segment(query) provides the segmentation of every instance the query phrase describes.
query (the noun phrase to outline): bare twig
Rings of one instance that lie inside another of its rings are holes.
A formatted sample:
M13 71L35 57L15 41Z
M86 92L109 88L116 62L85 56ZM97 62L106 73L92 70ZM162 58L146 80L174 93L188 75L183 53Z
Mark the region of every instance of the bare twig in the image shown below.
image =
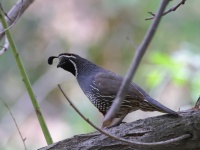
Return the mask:
M26 138L23 138L23 137L18 126L16 121L11 111L6 103L3 99L1 99L5 106L8 110L14 122L18 132L23 143L24 147L25 150L27 150L25 142Z
M10 10L7 15L9 16L9 20L7 16L6 21L9 27L12 26L13 22L15 25L15 23L21 16L24 12L32 3L33 2L35 1L33 0L18 0L15 4ZM0 42L5 34L6 33L0 33ZM0 30L1 32L5 30L4 29L2 25L0 25Z
M106 132L102 130L95 125L79 111L76 107L68 97L65 93L60 85L58 83L58 86L60 90L66 99L75 111L87 122L93 127L101 133L107 136L116 140L117 140L133 145L134 147L143 146L154 146L170 144L184 139L190 138L192 136L189 134L185 134L175 138L164 141L149 143L133 141L128 140L118 137L117 137Z
M147 48L153 37L155 33L162 16L162 14L164 11L166 7L169 2L169 0L163 0L160 5L158 12L156 14L155 18L152 23L147 32L140 46L137 48L136 53L133 59L130 67L127 74L126 74L125 78L122 83L115 99L111 107L107 113L105 117L103 122L103 126L109 126L114 118L119 109L121 105L121 103L125 96L127 89L129 86L139 64Z
M9 44L7 37L5 37L5 41L4 45L3 45L1 50L0 51L0 55L2 55L5 51L6 53L7 48L8 50Z
M176 5L163 13L162 15L164 16L169 13L173 11L177 11L175 10L182 5L184 5L186 1L187 0L181 0L181 2L180 2ZM154 19L155 15L155 14L151 12L147 12L153 16L145 19L146 20L150 20Z

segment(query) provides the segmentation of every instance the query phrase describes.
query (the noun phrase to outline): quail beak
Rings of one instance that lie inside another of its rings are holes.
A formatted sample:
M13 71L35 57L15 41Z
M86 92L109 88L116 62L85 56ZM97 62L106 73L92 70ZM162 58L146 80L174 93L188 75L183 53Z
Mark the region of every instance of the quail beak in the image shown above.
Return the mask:
M59 62L57 66L57 68L64 66L62 65L66 63L65 62L62 58L59 58Z
M63 65L59 63L57 66L57 68L61 67Z

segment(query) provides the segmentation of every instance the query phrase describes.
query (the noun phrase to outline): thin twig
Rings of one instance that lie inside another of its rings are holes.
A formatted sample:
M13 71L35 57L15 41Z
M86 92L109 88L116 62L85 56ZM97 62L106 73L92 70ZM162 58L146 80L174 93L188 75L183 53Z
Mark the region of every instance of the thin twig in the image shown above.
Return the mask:
M5 106L8 110L13 120L19 134L24 146L24 149L27 150L25 142L26 138L23 138L23 137L18 126L16 121L11 111L8 106L4 100L0 98L2 102L3 102Z
M5 37L5 41L4 45L3 45L1 50L0 51L0 55L2 55L5 51L6 53L7 48L8 50L9 44L7 37Z
M185 139L189 138L192 136L189 134L185 134L175 138L164 141L148 143L142 142L132 141L117 137L106 132L102 130L95 125L79 111L69 98L65 93L60 85L58 83L58 86L60 90L66 99L75 111L87 122L94 128L100 132L101 133L109 137L117 140L120 141L130 144L136 147L141 146L152 146L165 145L169 144Z
M169 13L173 11L177 11L175 10L182 5L184 5L186 1L187 0L181 0L181 2L180 2L176 5L163 13L162 15L164 16ZM154 19L155 15L155 14L151 12L147 12L153 16L145 19L146 20L150 20Z
M121 105L121 103L124 98L130 83L142 58L147 49L147 48L151 41L155 33L159 23L162 17L162 13L163 13L166 7L169 2L169 0L163 0L160 5L159 9L156 15L143 40L141 44L137 49L133 59L130 67L127 74L126 74L125 78L122 83L115 99L111 107L107 113L105 117L103 122L103 126L109 126L114 118L119 109Z

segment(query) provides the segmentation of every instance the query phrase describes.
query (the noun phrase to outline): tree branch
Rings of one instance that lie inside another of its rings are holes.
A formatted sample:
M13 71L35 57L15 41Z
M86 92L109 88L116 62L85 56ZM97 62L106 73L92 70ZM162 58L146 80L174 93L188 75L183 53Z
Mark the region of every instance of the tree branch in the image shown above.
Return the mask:
M166 11L161 15L164 16L169 13L173 11L177 11L175 10L182 5L184 5L186 1L187 0L180 0L182 1L175 6ZM153 16L145 19L146 20L150 20L154 19L155 15L155 14L151 12L147 12Z
M124 98L128 87L131 82L132 79L141 60L147 48L153 37L155 33L162 16L163 13L166 7L169 2L169 0L163 0L160 5L158 12L156 14L155 18L152 23L147 32L140 46L137 48L136 53L134 57L130 67L127 74L126 74L125 78L122 83L119 90L117 95L111 107L105 117L103 122L103 126L109 126L114 118L119 109L121 105L121 103Z
M9 29L11 25L12 27L12 24L16 23L16 22L21 16L24 12L34 1L35 0L18 0L15 4L10 10L7 15L9 17L6 17L6 21L8 25L8 27ZM0 41L1 41L5 34L4 31L4 29L1 23L0 25Z
M159 145L152 145L148 146L144 145L140 145L136 147L131 144L126 143L113 139L102 134L96 131L88 134L78 135L71 138L60 141L51 145L47 147L42 148L39 150L58 150L67 149L74 150L78 149L113 150L128 150L132 149L143 150L170 150L168 149L177 150L195 150L200 149L200 111L195 110L191 110L186 112L180 112L180 117L173 117L170 115L165 115L148 118L129 123L123 124L119 126L108 129L105 131L119 138L134 141L140 141L148 143L153 143L159 141L165 141L168 139L177 139L170 143L166 144L166 143Z

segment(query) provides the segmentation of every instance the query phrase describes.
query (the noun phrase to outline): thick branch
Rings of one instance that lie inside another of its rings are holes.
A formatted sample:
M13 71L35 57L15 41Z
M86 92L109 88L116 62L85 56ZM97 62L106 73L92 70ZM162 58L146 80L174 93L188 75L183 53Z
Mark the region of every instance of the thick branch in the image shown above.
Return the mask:
M24 12L32 3L35 0L18 0L18 1L10 10L7 15L9 16L7 18L6 16L6 21L8 25L9 26L10 26L18 20L19 18ZM3 26L2 25L1 23L0 25L0 33L1 31L0 37L0 41L1 41L3 37L6 34L1 32L5 31L4 30Z
M118 137L133 141L152 143L169 140L174 138L179 137L187 136L187 138L177 140L169 144L153 145L133 147L131 144L129 144L115 140L104 135L98 132L93 132L93 133L75 136L69 139L64 140L53 144L47 147L42 148L39 150L55 150L68 149L73 150L77 149L104 150L130 150L134 149L141 150L145 149L146 150L167 150L171 149L176 150L183 150L187 149L192 150L200 149L200 110L192 111L182 112L180 113L180 117L175 117L168 115L164 115L145 119L136 121L131 123L127 123L110 129L104 129L109 133Z

